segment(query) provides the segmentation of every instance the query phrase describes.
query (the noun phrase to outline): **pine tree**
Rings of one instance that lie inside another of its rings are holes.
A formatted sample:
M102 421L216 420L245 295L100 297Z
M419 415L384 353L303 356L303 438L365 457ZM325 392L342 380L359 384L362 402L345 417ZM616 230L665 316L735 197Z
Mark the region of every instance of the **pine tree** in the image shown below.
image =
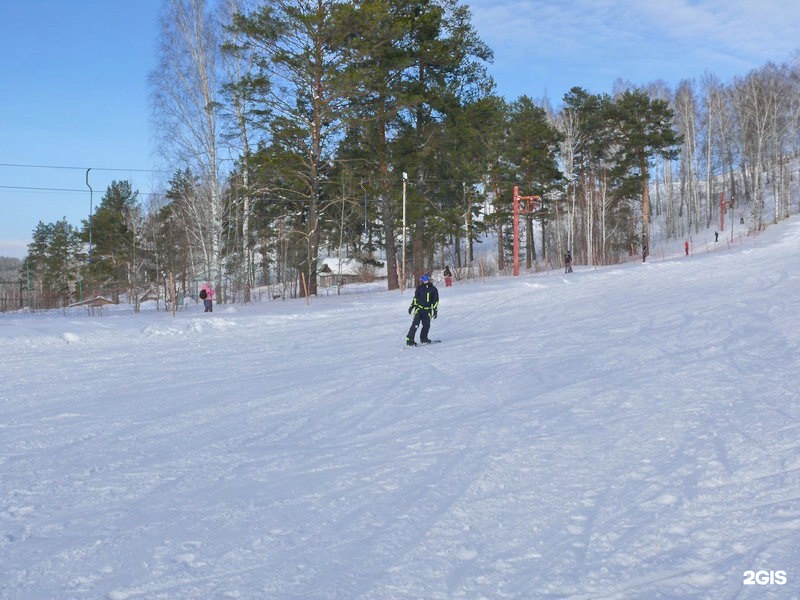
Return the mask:
M93 244L91 261L86 269L91 283L104 289L110 289L115 302L119 301L121 290L132 282L135 269L137 243L141 244L137 237L135 223L139 220L138 192L134 192L129 181L113 181L106 191L97 210L92 217ZM89 220L84 220L83 236L88 241Z
M507 122L507 106L504 100L496 95L491 94L469 101L461 101L451 107L444 119L440 141L437 145L429 173L438 180L436 198L438 211L430 214L428 220L428 229L439 236L436 241L444 245L453 240L455 265L461 268L461 238L465 241L464 256L466 265L472 264L474 243L481 232L485 231L487 223L476 218L480 213L487 197L484 184L487 166L500 158L503 150L499 142L505 134Z
M270 165L281 172L266 173L268 179L260 181L271 191L278 180L291 186L279 189L287 201L296 203L302 216L296 223L295 237L301 239L305 252L300 268L307 276L308 294L317 294L317 262L322 236L321 218L328 191L326 187L346 95L342 88L346 80L341 77L343 49L333 42L338 39L334 14L340 3L333 0L281 0L260 6L250 14L239 14L234 17L232 30L241 36L240 51L249 52L255 61L256 71L249 79L253 93L250 101L254 111L269 124L270 154L282 157Z
M394 0L357 0L351 3L342 4L336 13L338 41L345 51L346 65L342 75L350 91L346 112L347 132L338 157L352 162L365 181L365 191L376 198L384 235L384 245L387 262L387 285L390 290L399 288L396 225L399 219L401 170L393 166L392 141L396 135L400 115L408 106L407 91L402 77L414 62L404 43L409 24L406 2Z
M33 233L26 260L30 274L40 287L45 307L64 306L81 297L78 284L80 277L80 265L82 260L80 235L76 228L69 224L65 218L55 223L47 224L40 221Z
M606 257L606 231L609 204L607 192L610 178L611 156L614 145L611 119L612 103L611 96L591 94L579 87L574 87L564 97L564 118L571 123L571 145L569 150L572 178L570 182L577 231L573 240L573 255L576 259L580 255L577 240L582 240L585 245L586 263L595 264L595 256L599 253L604 261Z
M649 253L650 202L649 191L650 180L649 167L651 160L657 155L670 159L677 157L681 138L674 129L672 122L674 114L666 101L659 99L651 99L643 90L624 91L614 102L612 116L614 127L614 172L621 177L626 187L638 187L641 197L641 241L644 260Z
M491 93L494 85L486 70L486 65L493 57L492 52L480 39L471 23L471 15L468 8L458 4L457 0L409 0L400 3L409 26L402 45L412 59L410 67L404 72L405 102L408 108L402 113L395 153L396 163L407 172L413 185L409 195L409 218L412 223L413 271L417 276L426 269L425 258L431 254L431 242L428 238L427 221L435 215L444 195L436 181L436 167L441 156L452 151L448 146L444 123L447 115L458 109L459 104L474 101Z
M519 179L525 194L534 194L544 197L547 193L556 188L562 177L556 161L558 147L561 137L559 133L548 121L546 112L542 107L536 106L528 96L522 96L511 105L509 119L508 149L507 159L516 166ZM529 270L536 255L532 231L534 215L528 212L525 216L528 234L526 240L526 265ZM547 251L544 241L544 233L547 212L543 210L540 214L543 235L542 248L542 257L547 259Z

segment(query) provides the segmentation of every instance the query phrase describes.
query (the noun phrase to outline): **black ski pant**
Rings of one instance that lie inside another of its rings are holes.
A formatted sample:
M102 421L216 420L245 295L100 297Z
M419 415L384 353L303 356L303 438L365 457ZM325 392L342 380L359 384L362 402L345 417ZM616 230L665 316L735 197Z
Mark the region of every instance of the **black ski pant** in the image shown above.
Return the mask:
M420 336L420 341L428 339L428 334L431 322L430 311L423 309L416 309L412 323L407 335L407 340L414 341L417 328L422 324L422 328Z

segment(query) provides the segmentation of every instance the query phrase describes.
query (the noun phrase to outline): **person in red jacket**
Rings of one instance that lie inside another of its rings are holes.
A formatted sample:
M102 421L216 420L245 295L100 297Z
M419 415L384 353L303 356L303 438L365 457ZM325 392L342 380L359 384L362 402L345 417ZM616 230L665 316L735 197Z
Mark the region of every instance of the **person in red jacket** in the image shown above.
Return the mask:
M445 282L445 286L447 287L451 287L453 282L453 276L449 266L446 266L443 272L443 274Z
M686 257L687 256L689 255L689 244L688 240L684 243Z

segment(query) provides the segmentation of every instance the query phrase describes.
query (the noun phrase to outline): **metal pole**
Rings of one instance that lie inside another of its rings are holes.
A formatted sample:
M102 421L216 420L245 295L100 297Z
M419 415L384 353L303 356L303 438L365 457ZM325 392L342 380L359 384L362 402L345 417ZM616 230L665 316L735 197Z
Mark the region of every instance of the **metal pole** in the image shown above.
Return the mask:
M402 250L401 284L400 285L401 292L404 290L406 262L406 193L407 173L403 171L402 178L403 210L402 213L403 225Z
M92 168L87 168L86 173L86 184L90 191L90 200L89 223L89 241L88 258L88 262L91 263L92 243L92 224L93 202L93 191L91 186L89 183L89 173Z
M514 186L513 191L513 250L514 254L513 259L513 275L518 277L519 273L519 197L518 186Z
M364 234L365 240L367 237L368 223L367 192L363 185L363 179L360 184L364 192Z

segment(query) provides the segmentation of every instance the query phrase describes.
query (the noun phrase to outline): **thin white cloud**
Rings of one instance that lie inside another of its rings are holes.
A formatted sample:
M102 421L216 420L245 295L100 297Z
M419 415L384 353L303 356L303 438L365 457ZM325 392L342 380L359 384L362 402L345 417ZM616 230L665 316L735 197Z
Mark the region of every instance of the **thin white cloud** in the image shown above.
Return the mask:
M788 59L792 52L800 46L800 3L796 0L707 0L700 1L678 0L659 0L659 2L644 2L637 6L644 21L653 24L657 36L694 48L703 49L734 62L758 66L769 61L780 62Z
M706 72L714 73L726 80L735 75L743 75L769 61L785 62L800 45L800 0L660 0L656 2L617 0L466 0L473 13L473 22L482 38L495 52L494 72L502 94L505 81L526 81L537 92L547 88L563 91L576 84L593 91L609 91L615 79L620 78L642 85L661 78L673 85L683 78L695 78Z

